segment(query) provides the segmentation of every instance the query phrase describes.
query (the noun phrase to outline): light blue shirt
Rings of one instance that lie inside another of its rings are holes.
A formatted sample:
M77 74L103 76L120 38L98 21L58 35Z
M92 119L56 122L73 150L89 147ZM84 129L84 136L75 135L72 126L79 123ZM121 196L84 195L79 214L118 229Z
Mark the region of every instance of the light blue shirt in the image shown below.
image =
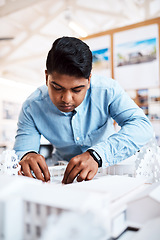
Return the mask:
M47 86L40 87L32 94L28 98L24 103L19 117L18 126L14 149L19 157L19 160L27 151L39 151L40 140L42 134L49 142L55 146L57 156L68 161L73 157L84 152L90 148L94 149L101 157L103 162L102 167L115 164L131 156L153 137L153 132L151 124L143 112L120 86L117 81L109 78L100 77L96 76L92 76L91 80L91 84L82 103L76 108L74 112L66 113L60 111L52 102L49 96ZM121 128L116 134L113 124L113 118Z

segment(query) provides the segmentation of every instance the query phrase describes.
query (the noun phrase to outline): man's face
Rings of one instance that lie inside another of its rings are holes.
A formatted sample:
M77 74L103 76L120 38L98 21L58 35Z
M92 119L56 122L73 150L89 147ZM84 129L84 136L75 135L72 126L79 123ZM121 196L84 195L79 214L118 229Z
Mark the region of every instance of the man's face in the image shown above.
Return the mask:
M50 98L53 103L60 111L65 112L70 112L72 111L82 103L85 97L86 93L90 86L90 80L91 76L87 79L83 78L79 78L72 76L56 73L58 72L53 72L52 74L48 74L46 70L45 75L46 73L46 85L48 86L48 90Z

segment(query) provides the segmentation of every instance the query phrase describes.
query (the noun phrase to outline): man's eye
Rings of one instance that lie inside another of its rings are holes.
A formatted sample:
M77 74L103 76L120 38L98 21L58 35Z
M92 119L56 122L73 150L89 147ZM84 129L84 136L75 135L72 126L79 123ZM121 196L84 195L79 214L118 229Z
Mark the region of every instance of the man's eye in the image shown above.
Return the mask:
M63 90L62 89L62 88L55 87L53 84L53 88L57 91Z
M55 88L55 90L59 91L63 89L60 88Z
M79 93L81 90L82 89L78 90L73 90L75 89L71 90L75 93Z

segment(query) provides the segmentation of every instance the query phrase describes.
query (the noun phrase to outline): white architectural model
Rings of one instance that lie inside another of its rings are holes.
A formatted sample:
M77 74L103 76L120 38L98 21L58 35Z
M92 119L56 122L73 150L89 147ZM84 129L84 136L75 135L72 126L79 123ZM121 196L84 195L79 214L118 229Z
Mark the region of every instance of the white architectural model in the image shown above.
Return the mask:
M78 240L82 239L85 240L91 239L95 240L108 239L111 237L117 237L128 227L131 220L131 216L128 211L133 205L133 200L137 194L143 192L148 186L141 180L129 177L119 176L111 176L101 177L91 181L66 185L50 183L44 183L38 180L20 176L4 176L0 176L0 240L9 240L13 239L20 240L24 239L25 240L63 240L65 235L65 240L77 239ZM156 206L156 213L158 213L160 206L160 201ZM151 206L144 205L144 212ZM160 194L160 186L156 190L156 194ZM153 189L147 194L153 194ZM152 214L152 218L156 215ZM59 230L63 228L63 232Z
M17 155L16 155L14 150L10 151L11 150L6 150L5 152L4 150L0 156L0 175L6 174L9 175L17 175L18 171L20 168L19 164L17 163L19 162L18 159Z
M74 189L69 189L62 185L62 184L44 183L38 180L28 178L19 176L0 176L0 239L7 240L15 239L18 240L26 240L30 239L34 240L39 239L47 239L41 235L46 228L51 215L58 223L66 212L66 225L61 228L66 229L66 239L71 239L69 236L71 235L73 223L68 221L68 217L71 213L75 214L76 218L81 219L90 214L89 220L89 225L85 225L86 230L82 231L83 226L75 225L75 236L77 233L77 238L83 231L84 235L91 228L97 229L96 239L103 240L104 236L109 239L110 234L110 230L108 210L109 210L109 201L108 194L101 194L94 192L88 192L81 190L81 191ZM56 225L53 221L52 228ZM96 208L92 207L96 204L98 204Z
M128 227L143 228L147 221L160 216L160 183L156 183L151 185L144 184L148 179L149 173L153 173L155 169L154 163L159 164L159 147L156 152L152 151L155 146L152 145L150 151L145 147L136 160L134 155L131 160L123 162L106 170L100 169L94 180L80 183L75 182L66 186L61 184L66 165L49 167L51 178L51 183L44 183L38 180L20 176L7 176L10 175L17 175L19 168L18 161L14 152L10 151L4 152L0 157L0 240L10 240L14 239L19 240L73 240L86 240L90 239L95 240L106 240L111 237L116 238ZM152 182L160 182L160 176L158 175L159 167L155 174L152 174ZM135 174L140 175L147 178L133 178L128 176L135 176ZM147 175L143 168L142 164L147 164ZM112 176L117 174L126 176ZM140 174L138 174L139 168L141 169ZM149 152L150 155L145 155ZM106 175L107 173L112 175Z
M154 139L151 140L151 141L142 148L141 149L139 153L137 153L136 158L135 164L136 174L137 177L145 177L149 183L160 182L160 147L159 147Z

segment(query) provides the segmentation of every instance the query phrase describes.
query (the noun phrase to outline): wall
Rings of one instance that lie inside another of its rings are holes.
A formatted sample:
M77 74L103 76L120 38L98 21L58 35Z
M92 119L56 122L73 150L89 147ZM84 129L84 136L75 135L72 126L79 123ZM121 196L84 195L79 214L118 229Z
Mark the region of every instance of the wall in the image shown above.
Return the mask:
M13 146L15 135L16 133L17 123L19 112L21 108L22 104L28 95L29 96L31 93L36 88L30 85L24 84L9 80L0 78L0 151L2 151L4 147L10 148L14 147Z

